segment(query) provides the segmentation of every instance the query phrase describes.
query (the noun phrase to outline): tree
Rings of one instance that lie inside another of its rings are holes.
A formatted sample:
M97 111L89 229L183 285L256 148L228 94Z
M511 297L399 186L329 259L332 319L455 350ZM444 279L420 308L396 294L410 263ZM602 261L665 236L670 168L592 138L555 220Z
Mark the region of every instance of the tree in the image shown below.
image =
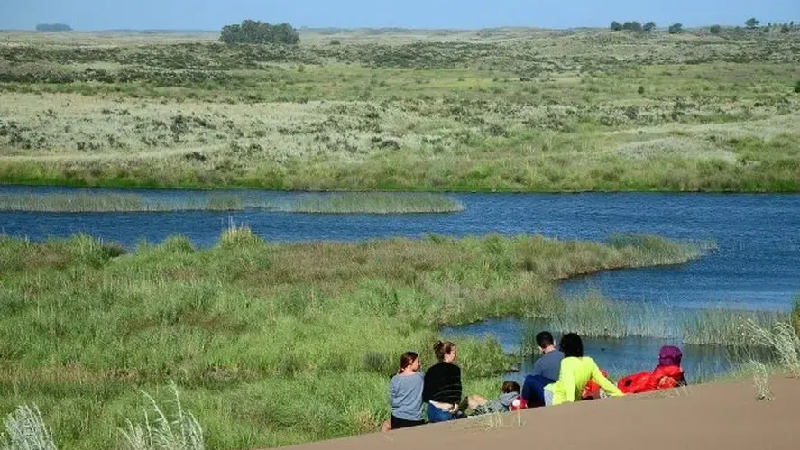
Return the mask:
M241 43L261 44L270 43L297 44L299 41L299 34L290 24L285 23L274 25L264 22L246 20L239 24L225 25L220 33L220 41L230 44Z
M720 34L722 29L720 25L712 25L710 28L710 32L713 34Z
M656 23L652 22L647 22L643 27L643 31L648 32L654 31L657 28Z
M675 34L683 32L683 25L680 23L675 23L671 25L670 25L667 31L671 34Z
M60 32L73 31L69 25L61 23L42 23L36 25L36 31L45 32Z
M634 31L638 32L642 31L642 27L640 23L635 21L633 22L626 22L622 25L622 29L628 31Z
M756 18L752 17L753 18L748 19L745 23L748 29L756 29L758 26L759 22Z
M611 31L620 31L622 30L622 26L619 22L613 21L612 20L610 27Z

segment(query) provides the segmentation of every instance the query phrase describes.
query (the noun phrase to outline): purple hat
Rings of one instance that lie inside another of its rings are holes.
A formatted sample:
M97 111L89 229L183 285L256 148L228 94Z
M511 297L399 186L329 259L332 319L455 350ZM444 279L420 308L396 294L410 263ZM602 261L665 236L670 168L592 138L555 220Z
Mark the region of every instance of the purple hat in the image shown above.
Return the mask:
M659 366L679 365L681 364L682 354L681 350L675 346L668 345L661 348L658 355L659 361Z

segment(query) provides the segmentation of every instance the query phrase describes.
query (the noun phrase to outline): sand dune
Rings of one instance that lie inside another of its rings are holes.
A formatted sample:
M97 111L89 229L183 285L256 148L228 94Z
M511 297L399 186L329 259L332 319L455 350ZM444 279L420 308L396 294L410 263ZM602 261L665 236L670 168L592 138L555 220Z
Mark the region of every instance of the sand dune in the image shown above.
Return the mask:
M318 450L361 449L401 449L414 448L476 450L525 448L615 450L629 449L664 450L691 449L771 449L800 449L800 379L773 377L770 385L775 399L768 401L755 400L755 391L750 381L714 383L649 394L526 411L503 415L501 424L495 418L476 418L403 430L321 442L289 448Z

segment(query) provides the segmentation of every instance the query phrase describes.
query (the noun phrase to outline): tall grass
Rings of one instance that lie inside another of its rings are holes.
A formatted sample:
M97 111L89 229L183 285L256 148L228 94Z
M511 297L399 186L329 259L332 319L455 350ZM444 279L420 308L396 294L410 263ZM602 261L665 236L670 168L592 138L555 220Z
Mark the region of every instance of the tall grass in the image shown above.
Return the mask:
M183 410L181 403L177 386L173 383L171 387L174 394L174 416L171 420L159 406L153 397L146 393L144 395L150 403L154 417L151 418L147 411L144 412L144 424L135 424L128 418L127 427L121 431L123 438L122 448L129 450L205 450L205 443L201 426L191 413Z
M399 354L411 350L420 353L424 369L435 360L432 350L440 325L525 313L556 314L564 305L554 294L556 280L577 273L644 263L677 263L693 253L687 243L674 243L642 252L631 247L579 242L563 242L538 236L392 239L353 243L274 244L264 241L245 227L231 227L213 248L197 250L183 237L172 237L160 244L142 245L127 255L84 235L40 244L12 238L0 238L0 406L0 411L10 411L23 402L44 405L60 445L78 450L112 447L118 443L118 428L123 427L134 442L141 442L166 422L149 419L149 427L133 420L133 428L120 421L140 405L139 391L158 392L175 380L181 385L181 411L190 410L201 425L207 448L239 448L291 444L376 430L389 413L385 390ZM509 369L510 361L496 342L482 339L459 339L459 359L467 392L495 396L499 374ZM174 436L183 436L165 407L162 411ZM626 260L626 255L639 254L634 262ZM679 253L671 246L686 247Z
M772 345L770 340L755 338L751 327L770 327L777 321L786 320L786 314L781 312L734 310L718 308L686 309L657 304L615 301L604 298L597 292L592 291L583 297L565 300L552 314L543 314L536 317L547 321L550 329L560 332L576 332L584 336L621 338L630 337L647 337L682 340L685 344L734 346L739 347L768 347ZM535 351L534 338L535 330L530 330L522 339L528 344L522 346L530 351Z
M5 450L56 450L56 446L49 430L43 421L41 413L39 409L35 404L32 408L26 404L20 406L12 413L7 416L4 421L6 432L8 436L0 435L0 449Z
M789 371L794 377L800 377L800 337L796 332L792 325L786 322L776 322L770 329L751 321L748 321L746 325L748 330L754 341L762 343L771 347L778 358L781 367L785 370Z
M340 193L342 194L305 196L292 205L290 209L293 212L323 214L399 214L422 213L445 213L462 211L464 207L462 203L444 195L419 193L413 194L373 193Z
M245 202L241 197L234 195L218 194L193 198L181 197L169 200L159 200L136 194L92 194L82 193L27 195L0 195L0 211L57 212L79 213L84 212L158 212L203 210L212 211L230 211L251 208L300 213L335 214L392 214L441 213L462 211L464 207L462 203L444 195L415 193L414 194L382 193L352 193L304 195L289 201L266 199Z
M235 196L217 195L210 196L206 199L189 199L183 198L173 201L155 200L135 194L92 194L81 193L77 194L8 195L0 195L0 211L60 212L74 213L87 212L157 212L203 210L216 211L239 210L243 209L243 203L241 198Z

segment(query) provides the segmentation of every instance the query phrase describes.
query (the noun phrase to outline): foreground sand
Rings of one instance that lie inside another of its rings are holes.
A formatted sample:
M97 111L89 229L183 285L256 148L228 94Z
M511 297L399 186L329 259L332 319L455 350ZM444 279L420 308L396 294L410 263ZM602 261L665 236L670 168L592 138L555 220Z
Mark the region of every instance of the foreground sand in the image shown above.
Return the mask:
M525 448L615 450L626 449L667 450L690 449L800 449L800 379L774 377L769 384L775 398L770 401L755 400L755 390L750 381L715 383L643 395L525 411L520 414L505 414L499 424L497 418L476 418L447 423L321 442L289 448L318 450L431 448L436 449L510 449Z

